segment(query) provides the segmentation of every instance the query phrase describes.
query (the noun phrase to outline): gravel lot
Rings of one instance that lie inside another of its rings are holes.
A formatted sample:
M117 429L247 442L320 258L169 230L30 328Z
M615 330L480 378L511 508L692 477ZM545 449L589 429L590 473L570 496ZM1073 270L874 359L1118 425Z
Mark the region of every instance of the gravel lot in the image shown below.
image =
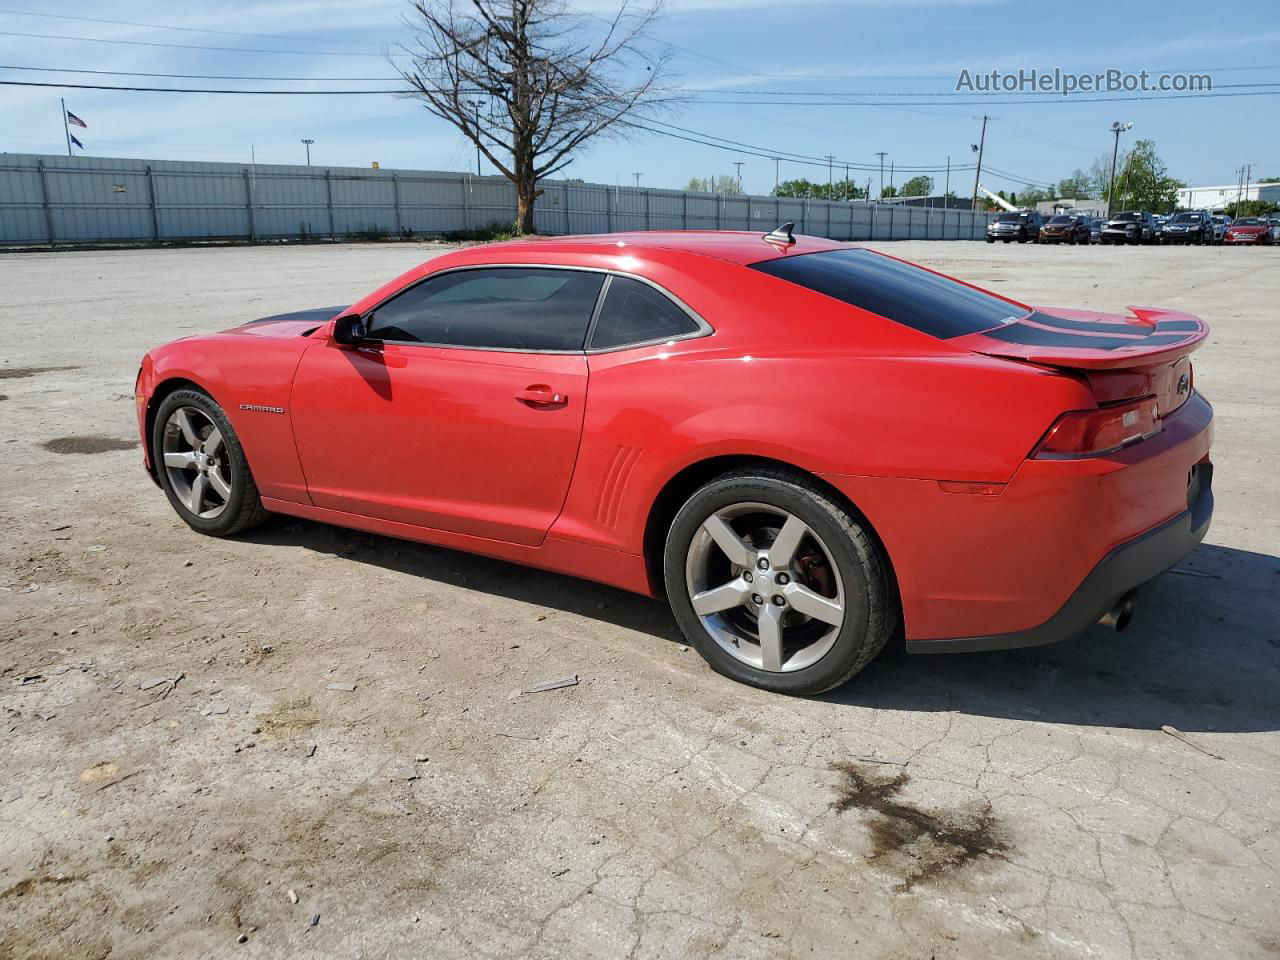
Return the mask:
M1280 249L1046 247L914 242L885 249L1036 303L1117 310L1127 304L1176 306L1207 318L1214 334L1197 356L1196 383L1217 407L1217 515L1205 545L1147 592L1131 630L1019 653L911 658L891 650L850 686L815 700L786 699L729 683L683 648L664 606L603 587L450 552L283 518L231 542L198 537L180 522L139 466L130 391L141 354L165 340L280 311L348 301L445 247L422 244L8 254L0 256L0 525L0 957L468 957L1250 958L1280 956L1280 421ZM576 673L579 685L536 694L516 692L538 681Z

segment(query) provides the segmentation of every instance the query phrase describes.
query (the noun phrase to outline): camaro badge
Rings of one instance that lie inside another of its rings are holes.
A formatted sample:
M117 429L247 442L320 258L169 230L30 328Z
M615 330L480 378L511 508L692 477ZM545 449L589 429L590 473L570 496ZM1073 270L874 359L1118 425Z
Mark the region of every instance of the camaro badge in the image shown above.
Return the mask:
M239 405L241 410L257 412L280 414L284 414L286 410L282 407L243 403Z

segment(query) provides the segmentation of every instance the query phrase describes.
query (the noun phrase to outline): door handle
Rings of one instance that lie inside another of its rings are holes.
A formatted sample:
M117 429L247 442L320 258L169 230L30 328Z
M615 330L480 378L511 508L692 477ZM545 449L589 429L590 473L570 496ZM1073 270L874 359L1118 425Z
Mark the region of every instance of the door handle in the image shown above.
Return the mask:
M515 398L520 401L531 406L543 407L560 406L566 405L568 401L567 395L561 392L557 392L547 385L537 384L516 392Z

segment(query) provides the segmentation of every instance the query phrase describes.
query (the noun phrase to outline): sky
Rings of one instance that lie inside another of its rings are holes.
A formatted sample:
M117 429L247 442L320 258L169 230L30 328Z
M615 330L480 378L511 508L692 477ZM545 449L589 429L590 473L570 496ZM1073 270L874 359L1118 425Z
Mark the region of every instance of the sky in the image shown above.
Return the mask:
M734 173L738 161L745 190L768 194L777 176L827 180L826 155L835 156L834 176L880 184L878 152L884 151L885 181L901 184L913 168L929 168L941 193L949 157L953 192L969 196L982 114L988 115L982 183L992 190L1055 182L1112 150L1112 121L1132 122L1120 145L1150 138L1173 176L1196 185L1236 183L1240 166L1252 164L1252 176L1280 176L1280 22L1274 0L1206 4L1153 0L1078 0L1070 4L976 0L671 0L653 31L651 49L670 53L668 81L683 98L658 115L655 127L720 146L635 130L585 145L564 175L597 182L680 188L691 178ZM221 0L217 4L150 0L0 0L0 81L264 89L389 89L397 85L386 51L411 40L404 0ZM0 85L0 152L66 154L58 97L88 126L71 129L93 156L301 164L308 137L315 165L474 171L476 151L459 132L412 101L393 96L283 96L137 92ZM1193 95L1184 99L1088 102L1098 94L1028 98L1026 94L956 92L958 75L1030 69L1087 73L1105 70L1208 73L1218 96ZM69 70L307 79L258 81L185 79L65 72ZM573 0L574 8L594 18L612 13L616 0Z

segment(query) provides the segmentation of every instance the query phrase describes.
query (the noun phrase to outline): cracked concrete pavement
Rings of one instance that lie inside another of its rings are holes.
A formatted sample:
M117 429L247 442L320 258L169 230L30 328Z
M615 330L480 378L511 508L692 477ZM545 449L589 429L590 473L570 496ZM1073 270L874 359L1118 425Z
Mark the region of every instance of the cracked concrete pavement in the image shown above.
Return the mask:
M237 540L206 540L182 525L138 466L130 391L140 354L166 339L284 310L347 301L444 247L414 244L1 254L0 524L0 957L476 957L1255 958L1280 956L1280 492L1280 381L1276 380L1280 250L1013 247L924 242L881 245L897 254L1040 304L1119 309L1126 304L1171 305L1206 317L1214 334L1196 358L1196 381L1217 409L1217 515L1205 545L1148 590L1131 629L1031 651L913 658L891 649L850 685L817 699L789 699L738 686L712 673L681 640L660 604L588 583L442 550L282 518ZM536 681L572 673L580 684L543 693L516 693Z

